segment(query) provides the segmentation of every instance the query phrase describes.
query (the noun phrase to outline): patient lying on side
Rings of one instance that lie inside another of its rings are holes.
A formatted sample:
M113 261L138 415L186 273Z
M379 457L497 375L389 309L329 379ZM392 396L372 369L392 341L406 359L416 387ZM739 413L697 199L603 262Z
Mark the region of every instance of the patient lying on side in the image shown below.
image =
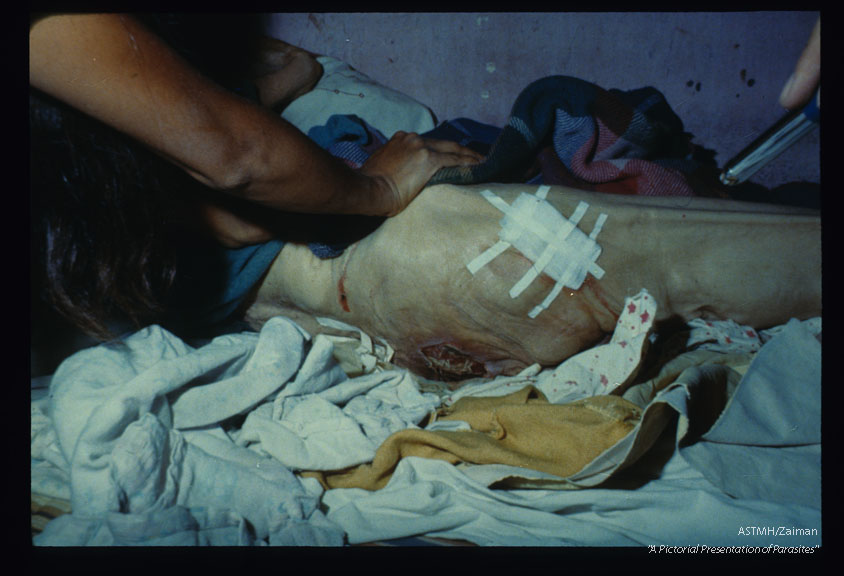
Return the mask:
M396 351L394 362L428 378L451 380L515 373L530 365L554 366L612 333L626 298L646 289L658 302L657 323L670 319L721 318L760 328L821 314L821 274L820 219L816 212L704 198L660 198L598 194L554 186L547 191L547 201L568 220L581 201L589 206L577 226L588 235L601 214L607 215L595 240L601 249L596 263L604 274L587 274L580 286L565 287L547 308L531 318L530 313L544 301L556 282L543 272L515 298L509 292L533 264L512 245L473 274L466 265L498 242L503 213L480 194L487 189L510 205L522 194L535 194L536 186L508 185L471 186L440 185L426 188L404 212L388 220L371 234L348 248L341 257L322 261L303 245L286 243L265 277L246 316L254 327L279 314L293 318L313 333L327 331L315 319L325 317L340 320L386 340Z
M289 315L313 333L323 330L316 318L336 318L385 340L397 351L395 362L431 378L450 379L513 373L535 363L551 367L612 333L625 298L646 288L658 302L659 319L707 317L730 318L759 328L821 313L820 219L816 213L790 214L776 208L694 198L617 197L558 187L549 189L547 201L567 219L582 201L590 207L576 225L585 233L595 229L597 217L606 215L596 240L601 249L595 264L603 273L591 273L563 289L544 311L532 315L556 284L543 272L518 295L510 291L535 262L512 246L480 268L472 270L467 266L499 242L502 213L481 194L487 188L508 205L537 190L529 185L492 185L476 187L445 185L427 187L406 209L345 250L342 257L321 261L306 246L289 242L282 248L254 294L246 316L256 328L275 314ZM156 298L174 286L176 238L193 247L191 234L211 235L225 248L276 241L262 219L251 219L255 205L265 213L296 212L295 206L254 204L197 188L197 182L169 187L128 177L129 192L120 188L108 202L90 192L101 189L87 181L88 171L41 170L32 169L33 180L44 180L37 206L45 211L44 252L50 251L44 278L53 282L52 301L75 313L71 319L99 329L103 304L115 304L137 324L162 312ZM256 85L261 103L277 112L292 99L310 91L322 72L312 59L284 45L271 45ZM261 135L266 121L356 182L355 174L313 150L311 143L286 124L271 122L263 110L216 90L229 108L248 113ZM50 28L35 37L51 41L32 70L47 69L44 89L60 87L58 97L93 84L63 81L69 69L58 64ZM63 122L80 122L85 143L100 153L99 138L89 138L83 113L65 118L31 100L30 115L48 134L73 132ZM444 155L461 165L478 161L459 150L461 161L425 145L410 156L429 158L423 164L434 173ZM349 187L335 184L317 186L300 196L313 203L315 194L346 199ZM407 176L414 194L428 179L412 162L398 171ZM201 130L175 130L169 123L170 133L153 135L168 147ZM304 181L293 172L288 185L270 184L266 189L287 191ZM194 274L197 292L186 291L193 301L202 290L212 291L200 274ZM150 125L132 108L132 127L143 132ZM162 69L141 58L145 73L157 78ZM117 163L95 155L108 178ZM64 231L72 251L50 234L54 229ZM190 156L198 149L191 141L175 147ZM74 194L66 194L66 173L74 173ZM300 167L286 148L278 161ZM118 40L124 37L128 20L117 18ZM119 65L127 77L126 91L131 94L135 76ZM118 138L114 153L135 149ZM52 146L65 140L51 137L32 140ZM136 249L140 258L123 258L120 249ZM239 171L206 163L225 176ZM160 79L184 89L179 76ZM162 175L128 166L135 172L158 179ZM193 176L163 172L177 182ZM333 171L310 168L309 174L323 176ZM125 233L132 241L115 241L115 232ZM179 263L198 261L196 250ZM127 107L117 106L114 112L122 119ZM149 105L149 114L158 115L160 108ZM174 110L173 118L189 117ZM197 198L203 214L196 216Z

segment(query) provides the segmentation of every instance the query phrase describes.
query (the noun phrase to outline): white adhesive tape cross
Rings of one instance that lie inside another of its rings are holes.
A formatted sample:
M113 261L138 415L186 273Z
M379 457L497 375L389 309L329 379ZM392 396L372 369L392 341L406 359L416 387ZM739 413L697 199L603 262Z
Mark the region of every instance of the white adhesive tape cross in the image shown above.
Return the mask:
M511 298L517 298L543 272L556 281L555 285L543 301L529 312L529 317L534 318L544 310L548 308L564 287L579 289L589 272L599 280L605 272L596 262L602 250L596 239L607 218L607 214L600 213L589 237L576 226L590 207L587 202L580 202L568 220L546 200L549 186L541 186L534 195L522 193L511 205L487 189L480 194L504 214L499 232L499 241L467 264L467 268L473 275L511 246L515 248L531 261L532 265L519 281L512 287L509 293Z

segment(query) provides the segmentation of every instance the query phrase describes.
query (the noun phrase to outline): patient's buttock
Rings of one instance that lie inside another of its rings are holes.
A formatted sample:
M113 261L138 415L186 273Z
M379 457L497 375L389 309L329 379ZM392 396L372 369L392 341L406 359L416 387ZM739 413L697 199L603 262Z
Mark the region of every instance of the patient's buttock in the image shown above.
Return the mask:
M446 343L440 343L421 348L420 352L429 371L431 376L441 381L453 381L476 377L488 376L484 363L474 358L467 353L460 350L454 345Z

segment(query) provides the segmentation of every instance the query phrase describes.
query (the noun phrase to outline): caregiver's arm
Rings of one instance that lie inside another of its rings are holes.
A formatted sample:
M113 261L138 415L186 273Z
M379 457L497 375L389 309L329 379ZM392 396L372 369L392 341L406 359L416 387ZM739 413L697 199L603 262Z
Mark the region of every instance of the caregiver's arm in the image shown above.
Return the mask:
M353 213L373 215L395 215L407 205L437 170L444 166L478 161L477 156L454 143L425 140L414 134L398 134L357 173L326 153L295 128L272 113L229 92L202 76L150 31L130 16L111 14L53 15L37 21L30 29L30 84L146 144L205 184L262 205L288 211L315 213Z

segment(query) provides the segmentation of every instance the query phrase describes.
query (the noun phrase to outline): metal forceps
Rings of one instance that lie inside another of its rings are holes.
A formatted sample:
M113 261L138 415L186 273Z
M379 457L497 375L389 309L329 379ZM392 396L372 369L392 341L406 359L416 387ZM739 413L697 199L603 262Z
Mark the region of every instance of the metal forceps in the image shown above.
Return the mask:
M816 91L810 101L803 109L789 113L776 123L735 157L727 163L719 178L724 185L736 185L745 181L769 162L789 148L802 137L816 127L820 120L820 110L818 104L818 92Z

